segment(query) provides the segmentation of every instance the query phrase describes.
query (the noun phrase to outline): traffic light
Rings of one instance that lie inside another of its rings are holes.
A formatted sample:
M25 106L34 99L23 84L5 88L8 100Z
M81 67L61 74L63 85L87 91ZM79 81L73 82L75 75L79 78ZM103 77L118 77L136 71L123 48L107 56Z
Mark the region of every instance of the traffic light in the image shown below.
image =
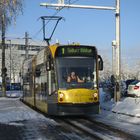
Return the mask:
M21 77L21 72L19 72L19 77Z
M7 77L7 68L6 67L2 69L2 75L5 77Z

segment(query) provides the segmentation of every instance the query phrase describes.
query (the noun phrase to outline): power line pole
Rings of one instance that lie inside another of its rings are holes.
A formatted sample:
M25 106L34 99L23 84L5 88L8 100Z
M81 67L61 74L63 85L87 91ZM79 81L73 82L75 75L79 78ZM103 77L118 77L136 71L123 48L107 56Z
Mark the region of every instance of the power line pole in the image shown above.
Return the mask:
M11 76L11 72L12 74L11 69L11 57L12 59L11 55L12 51L11 53L11 46L12 48L11 44L11 40L6 40L9 41L10 51L10 61L9 59L10 65L10 93L11 91L11 81L12 83L11 78L12 80Z
M115 76L116 80L115 89L115 93L116 99L115 97L116 101L115 99L116 102L120 100L121 92L120 83L121 85L121 61L120 54L121 56L120 51L121 53L120 48L120 0L116 0L116 15L115 13L116 21L116 60L115 58L116 63L116 67L114 68L116 68L115 72L116 70Z
M29 33L25 32L25 59L28 59L28 41L29 37L28 39L28 34Z

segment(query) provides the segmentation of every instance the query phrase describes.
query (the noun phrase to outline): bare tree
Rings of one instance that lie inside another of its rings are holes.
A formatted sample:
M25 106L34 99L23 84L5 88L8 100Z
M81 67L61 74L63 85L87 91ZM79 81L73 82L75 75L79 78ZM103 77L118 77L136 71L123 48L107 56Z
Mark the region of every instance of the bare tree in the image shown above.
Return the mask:
M23 10L23 1L25 0L0 0L0 26L3 26L2 25L2 19L4 15L4 21L5 27L9 27L8 26L13 20L15 21L17 16L18 16L21 11L22 14ZM1 31L2 27L0 29Z
M17 16L20 12L22 12L23 5L21 4L23 4L23 0L0 0L0 24L1 36L2 40L1 44L2 48L2 88L3 96L5 96L6 92L6 74L7 68L5 66L5 33L8 26L12 21L13 20L15 20Z
M130 68L127 60L125 59L127 58L122 58L121 63L122 61L121 66L121 80L126 80L130 78Z
M108 81L110 78L112 74L112 70L111 63L109 57L104 55L103 58L104 63L104 67L103 71L100 72L100 76L101 78L100 77L101 81Z

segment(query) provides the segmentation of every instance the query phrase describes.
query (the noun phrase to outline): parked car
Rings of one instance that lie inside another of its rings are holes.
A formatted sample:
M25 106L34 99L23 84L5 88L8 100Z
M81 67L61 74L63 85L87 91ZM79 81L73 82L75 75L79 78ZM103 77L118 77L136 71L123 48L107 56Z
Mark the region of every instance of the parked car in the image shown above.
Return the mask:
M127 91L128 91L128 87L131 83L135 81L137 79L129 79L125 81L123 81L123 83L122 96L128 96Z
M129 96L133 96L140 97L140 81L138 80L136 80L132 82L128 85L127 94Z
M21 87L20 83L12 83L11 85L7 85L6 91L6 95L7 97L11 97L15 98L22 97L23 93L21 89Z
M13 90L9 91L6 91L6 95L7 97L16 98L22 97L22 91L17 90L11 91Z

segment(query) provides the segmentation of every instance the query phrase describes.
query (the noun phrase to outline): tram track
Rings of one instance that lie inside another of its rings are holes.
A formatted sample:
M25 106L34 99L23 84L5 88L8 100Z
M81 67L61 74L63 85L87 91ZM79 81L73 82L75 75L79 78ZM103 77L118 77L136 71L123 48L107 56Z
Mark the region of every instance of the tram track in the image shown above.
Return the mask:
M59 117L55 117L54 120L63 128L67 130L70 130L72 134L73 133L74 133L84 138L85 137L89 140L102 140L97 133L94 133L91 129L86 127L87 126L83 126L80 122L79 124L76 120L76 122L72 119L62 118L64 117L60 118L62 117L57 118Z
M94 131L86 126L85 126L80 123L76 121L64 120L66 123L81 131L81 132L90 137L98 140L102 140L102 138L101 138L99 133Z
M112 131L112 132L116 132L121 135L129 138L126 139L130 140L128 139L139 140L140 138L138 137L133 135L128 132L125 131L120 128L115 127L108 124L106 124L102 122L96 120L92 118L87 118L88 121L93 123L94 124L98 125L102 127Z
M117 138L122 139L133 140L131 139L135 140L133 139L140 139L135 137L137 136L135 136L130 134L122 130L115 128L112 126L105 124L101 122L99 122L95 120L90 118L85 118L87 119L82 119L78 120L79 124L81 121L81 123L85 122L84 123L83 125L87 125L86 126L91 128L93 130L100 132L101 135L103 135L103 140L104 138L107 139L113 139Z
M73 132L80 133L84 135L89 137L89 139L104 140L113 140L117 139L124 140L136 140L140 139L136 137L123 131L108 125L101 122L101 123L94 120L90 118L75 118L71 117L73 118L55 118L54 120L58 122L61 126L66 128L69 129L71 128Z
M46 115L45 113L38 111L40 110L34 109L37 111L40 113L41 113L48 118L50 118L57 122L60 127L59 133L63 132L62 133L63 136L64 134L65 139L68 140L73 140L72 135L70 135L70 131L71 133L75 133L79 138L76 140L81 140L80 137L89 137L88 138L88 140L113 140L117 139L122 140L139 140L140 138L136 136L122 130L118 128L102 122L100 122L93 118L89 117L84 117L76 116L78 117L70 116L72 117L68 116L62 117L58 116L54 117L55 116ZM68 132L69 135L66 135L65 132Z
M80 137L78 138L83 137L88 137L88 140L113 140L117 139L122 140L139 140L140 138L134 135L124 131L118 128L102 122L100 122L93 118L89 117L84 117L76 116L78 117L70 116L61 117L56 116L56 117L48 115L35 109L37 111L40 113L41 113L48 118L52 119L57 122L60 127L59 133L63 132L65 139L68 140L73 140L73 138L71 138L71 135L66 136L64 133L68 131L69 134L71 133L75 133L75 134Z

